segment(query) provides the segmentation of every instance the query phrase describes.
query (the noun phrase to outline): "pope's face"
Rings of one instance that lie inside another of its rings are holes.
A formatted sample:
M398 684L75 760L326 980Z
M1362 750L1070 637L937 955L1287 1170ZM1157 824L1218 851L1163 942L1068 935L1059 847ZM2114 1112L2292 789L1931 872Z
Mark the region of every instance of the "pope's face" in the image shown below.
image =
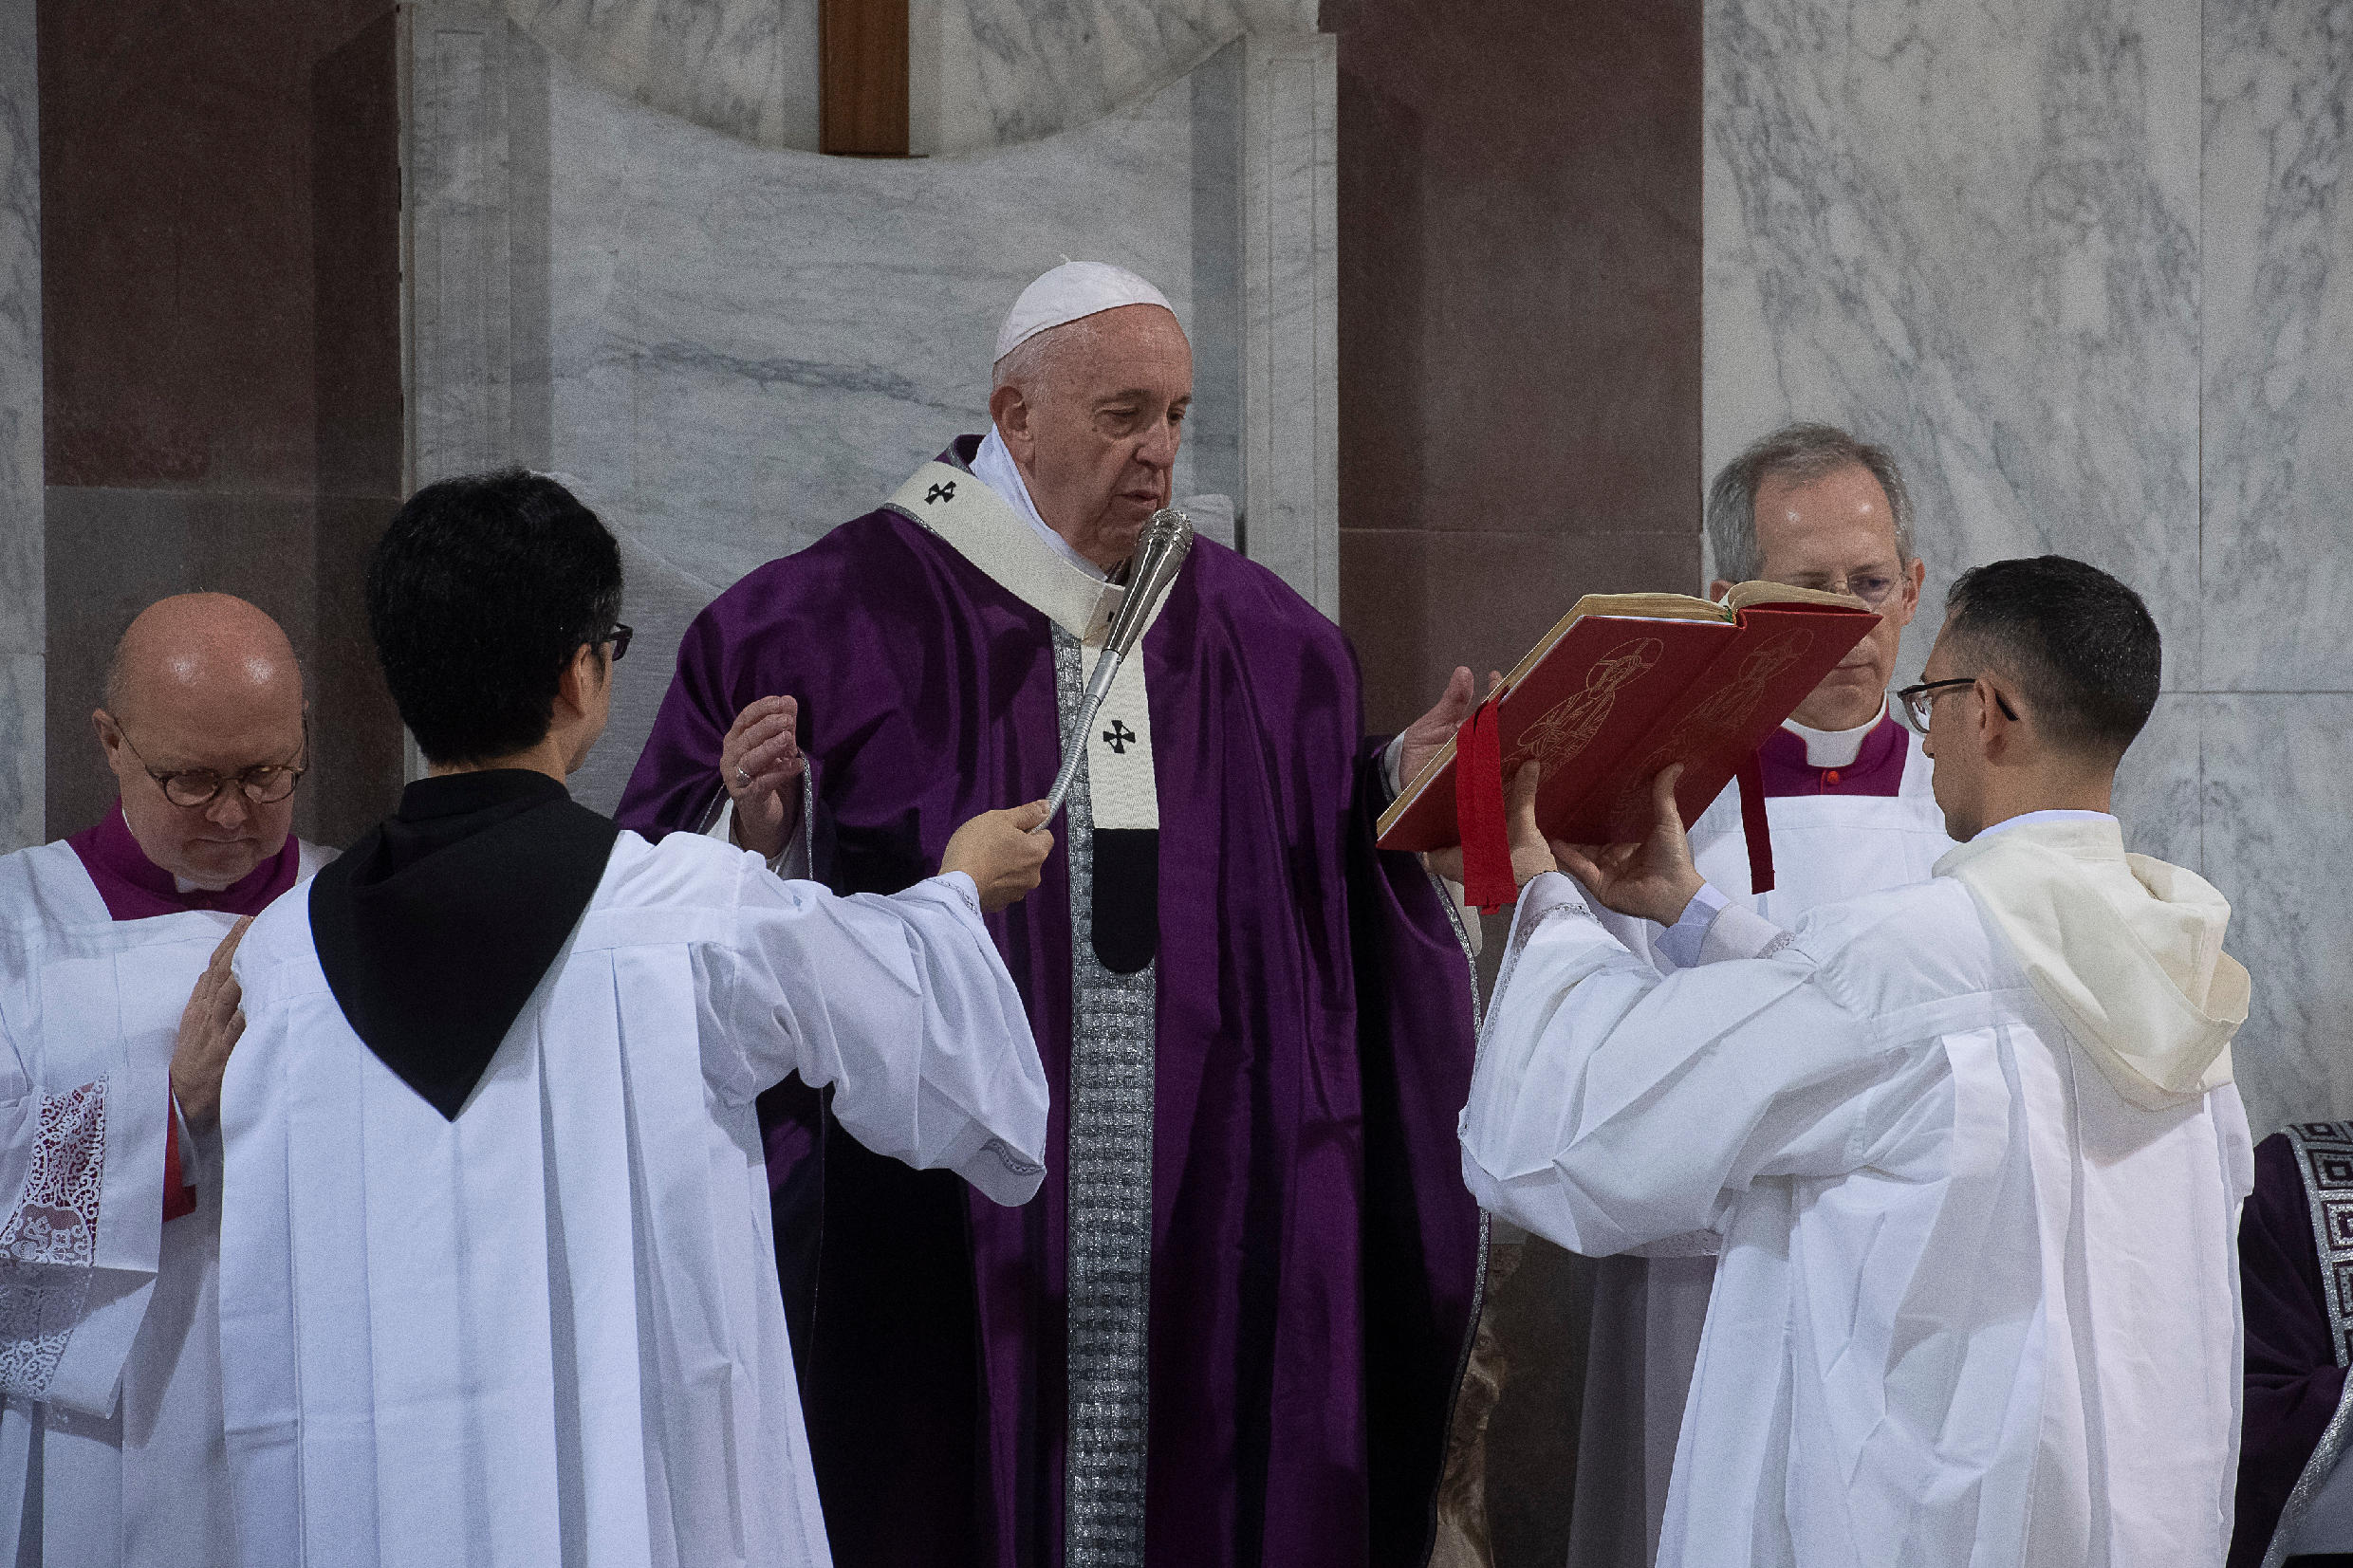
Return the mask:
M294 796L269 803L254 802L232 781L207 805L184 806L172 802L149 771L208 770L228 779L259 766L303 766L306 762L299 689L284 681L253 690L210 691L192 702L155 697L128 705L121 718L102 710L93 714L94 727L119 785L126 823L141 850L155 865L192 884L215 891L233 885L283 848L292 824Z
M1074 323L1077 340L1051 357L1043 384L997 421L1044 520L1090 561L1108 571L1130 558L1151 515L1170 503L1172 472L1192 395L1193 365L1189 344L1173 313L1155 305L1129 305Z
M1850 593L1873 604L1881 617L1877 625L1819 685L1793 715L1798 723L1824 729L1849 729L1870 722L1881 712L1895 670L1901 633L1916 615L1925 569L1920 562L1903 563L1898 547L1892 511L1882 487L1865 467L1851 463L1799 484L1769 478L1759 487L1753 507L1762 579L1789 585Z

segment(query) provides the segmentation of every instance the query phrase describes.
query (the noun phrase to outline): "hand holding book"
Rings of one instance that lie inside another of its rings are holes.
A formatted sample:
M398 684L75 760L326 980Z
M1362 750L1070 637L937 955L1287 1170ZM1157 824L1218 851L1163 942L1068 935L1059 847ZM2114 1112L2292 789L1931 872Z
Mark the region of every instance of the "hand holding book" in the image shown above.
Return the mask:
M1560 869L1575 876L1597 901L1617 913L1672 926L1706 881L1697 872L1676 798L1684 765L1677 763L1661 769L1652 780L1652 820L1647 836L1636 842L1579 845L1549 839L1547 848ZM1533 831L1532 792L1527 824Z

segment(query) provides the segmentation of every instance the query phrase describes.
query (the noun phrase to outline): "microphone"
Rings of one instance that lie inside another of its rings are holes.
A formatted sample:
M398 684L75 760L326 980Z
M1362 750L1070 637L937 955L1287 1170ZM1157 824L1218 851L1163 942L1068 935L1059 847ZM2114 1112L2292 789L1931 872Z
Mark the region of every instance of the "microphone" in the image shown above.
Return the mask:
M1178 575L1192 548L1195 530L1189 516L1176 507L1157 510L1146 524L1130 573L1129 581L1074 721L1064 741L1064 761L1047 801L1047 812L1041 830L1057 817L1085 751L1086 738L1114 681Z

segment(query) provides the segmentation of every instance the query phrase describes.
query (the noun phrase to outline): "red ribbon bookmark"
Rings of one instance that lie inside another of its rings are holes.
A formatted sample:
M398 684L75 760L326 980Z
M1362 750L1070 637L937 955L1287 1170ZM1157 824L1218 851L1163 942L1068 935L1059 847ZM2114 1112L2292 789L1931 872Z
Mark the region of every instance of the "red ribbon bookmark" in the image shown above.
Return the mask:
M1751 892L1759 895L1772 891L1776 878L1761 772L1760 753L1751 753L1741 764L1736 774L1741 806L1743 830L1749 851Z
M1518 888L1512 872L1503 788L1497 701L1491 697L1478 707L1457 730L1455 764L1455 801L1459 836L1464 854L1465 901L1486 913L1515 903Z

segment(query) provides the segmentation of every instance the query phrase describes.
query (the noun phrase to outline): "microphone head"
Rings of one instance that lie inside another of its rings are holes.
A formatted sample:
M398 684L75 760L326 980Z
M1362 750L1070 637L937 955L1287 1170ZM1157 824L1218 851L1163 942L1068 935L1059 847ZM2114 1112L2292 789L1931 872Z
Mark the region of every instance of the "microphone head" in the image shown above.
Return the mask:
M1194 542L1195 528L1186 513L1172 507L1157 510L1147 523L1130 569L1129 580L1108 636L1108 654L1121 657L1132 650L1181 570Z

